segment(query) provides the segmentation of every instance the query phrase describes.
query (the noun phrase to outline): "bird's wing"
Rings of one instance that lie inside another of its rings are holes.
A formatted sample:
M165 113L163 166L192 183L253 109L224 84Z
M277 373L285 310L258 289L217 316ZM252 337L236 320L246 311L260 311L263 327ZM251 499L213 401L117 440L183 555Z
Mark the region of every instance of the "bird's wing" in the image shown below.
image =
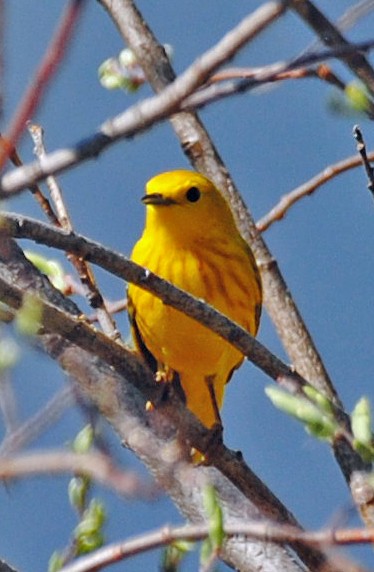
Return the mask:
M158 366L157 361L146 345L141 335L136 319L136 310L132 302L131 297L128 296L128 302L127 306L129 319L133 338L136 349L140 352L143 358L153 373L157 373Z

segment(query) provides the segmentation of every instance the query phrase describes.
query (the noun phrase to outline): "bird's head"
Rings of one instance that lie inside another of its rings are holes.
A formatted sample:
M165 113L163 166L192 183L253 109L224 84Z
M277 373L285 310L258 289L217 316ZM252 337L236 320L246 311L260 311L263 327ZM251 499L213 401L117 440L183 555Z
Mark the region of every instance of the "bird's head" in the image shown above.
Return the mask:
M186 242L198 242L208 237L212 237L219 234L237 232L232 214L227 202L212 182L207 178L199 173L185 170L177 170L160 174L154 177L147 183L146 194L141 200L147 207L146 228L155 231L163 231L175 239L181 239Z

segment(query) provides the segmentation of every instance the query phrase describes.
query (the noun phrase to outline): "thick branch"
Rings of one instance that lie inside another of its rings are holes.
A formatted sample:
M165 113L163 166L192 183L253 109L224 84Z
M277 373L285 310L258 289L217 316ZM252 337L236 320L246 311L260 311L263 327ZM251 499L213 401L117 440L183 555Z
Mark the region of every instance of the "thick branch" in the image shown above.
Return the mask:
M317 349L286 284L276 262L256 228L255 223L210 138L197 116L191 112L172 115L171 122L184 151L195 168L210 177L229 199L240 230L253 249L260 267L265 298L264 302L285 348L298 372L320 391L328 396L338 407L342 405ZM170 86L174 73L160 45L147 26L132 0L99 0L106 8L126 41L134 53L152 87L157 91L163 89L161 96L166 93L178 83L185 74L176 79ZM357 462L361 463L353 451L339 443L334 451L335 455L344 475L348 482ZM284 12L288 2L268 2L261 7L269 12L266 18L266 25L278 18ZM265 28L257 22L258 10L252 14L257 24L257 34ZM160 53L164 55L160 66Z
M141 364L126 363L131 356L123 352L121 361L113 348L113 342L98 333L90 341L80 334L84 331L77 326L78 309L51 286L48 281L23 257L21 252L11 240L3 236L0 245L0 297L15 307L19 307L21 292L35 293L43 306L43 319L47 330L39 339L45 350L78 382L81 389L96 405L113 426L119 436L147 465L158 481L176 501L182 512L194 523L204 519L201 494L205 484L210 481L217 489L225 514L225 522L232 523L265 515L267 518L295 525L296 521L255 475L233 454L222 445L218 446L219 469L212 467L194 467L188 462L190 445L186 444L187 435L191 443L202 443L209 433L175 397L159 405L151 414L145 411L145 400L155 395L156 387L147 371ZM285 549L268 543L251 542L245 543L233 539L227 543L222 557L241 570L290 571L299 571L299 566L294 563ZM318 569L326 558L320 553L295 543L294 548L312 570ZM96 339L96 345L90 349L95 355L79 348L76 343L85 347ZM57 319L59 315L65 315L65 329ZM73 322L73 327L68 327L69 318ZM49 312L52 307L55 320Z

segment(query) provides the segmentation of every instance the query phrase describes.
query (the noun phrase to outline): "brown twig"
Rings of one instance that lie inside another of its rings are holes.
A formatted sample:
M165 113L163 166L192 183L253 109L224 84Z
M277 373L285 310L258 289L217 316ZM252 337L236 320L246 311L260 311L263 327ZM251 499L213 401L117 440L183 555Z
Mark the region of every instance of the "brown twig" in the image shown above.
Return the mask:
M325 15L309 0L290 0L290 5L294 10L318 35L320 39L325 45L335 48L342 48L349 47L350 44L335 25L331 23ZM355 76L357 76L364 84L372 95L374 95L374 71L367 59L360 51L356 50L352 53L343 54L339 57L349 68Z
M37 184L32 184L27 187L36 199L47 218L51 223L58 226L59 223L56 214L55 214L51 205L47 198L45 197L40 188ZM20 167L22 168L24 164L21 159L16 149L17 148L13 148L10 155L9 159L16 167ZM4 145L6 144L4 139L0 134L0 145Z
M362 163L364 166L368 180L367 187L374 197L374 168L370 164L370 160L374 160L374 153L369 157L367 153L364 139L361 130L358 125L355 125L353 129L353 134L355 139L357 143L357 150L360 155Z
M5 84L4 79L5 65L4 67L5 56L4 52L5 38L5 25L6 19L5 4L5 0L0 0L0 116L3 115L5 94L4 93L4 88Z
M26 126L26 122L32 118L37 108L48 85L55 74L59 66L62 61L72 35L84 6L86 0L71 0L65 9L51 42L46 51L43 59L29 87L26 91L20 104L14 115L5 137L1 142L0 153L0 170L3 166L6 159L11 153L16 146Z
M121 469L114 464L110 457L102 452L94 451L87 453L79 453L63 450L49 450L37 452L25 453L14 456L0 456L0 480L11 480L46 474L51 475L58 475L63 473L85 475L125 497L133 499L135 497L149 500L155 497L156 491L155 486L141 482L138 475L131 471Z
M209 74L219 65L225 61L224 54L220 53L222 46L218 45L211 52L219 51L221 58L214 57L196 61L168 87L156 96L148 98L131 107L121 114L107 121L98 128L93 135L79 142L74 146L52 152L46 155L42 162L32 162L2 176L0 187L0 199L6 199L18 193L53 174L60 173L87 160L95 158L108 147L121 139L132 139L135 133L140 133L171 117L171 121L177 122L176 112L200 108L219 99L244 92L271 81L281 73L288 73L297 66L295 60L273 64L263 68L250 79L244 79L237 83L210 86L199 91L192 93ZM340 51L330 50L316 56L310 56L305 60L300 60L300 65L305 61L315 62L328 57L335 57ZM339 50L345 53L373 45L372 41ZM220 180L220 187L227 184L227 175ZM208 175L212 178L217 175L211 166ZM185 142L189 154L193 148L192 143ZM187 117L184 113L179 117Z
M167 546L179 540L183 540L191 542L204 540L209 534L209 528L206 524L175 527L168 526L124 541L109 545L97 550L92 554L81 558L63 568L60 572L88 572L145 552ZM262 523L252 523L233 525L224 525L224 533L227 538L238 536L245 538L255 538L280 543L293 541L303 543L307 545L327 548L331 548L342 545L369 544L374 541L374 530L360 529L339 529L335 530L325 529L315 532L303 532L296 528L285 525L260 522ZM341 572L363 572L366 570L346 558L337 558Z
M9 198L10 193L15 194L28 185L43 179L52 174L57 174L88 159L95 157L120 138L132 138L134 134L142 132L178 111L184 99L202 85L211 73L231 57L236 49L240 48L245 41L255 36L282 14L285 9L284 1L275 2L270 1L249 16L216 45L197 60L167 88L163 89L167 83L160 81L158 91L164 90L156 96L148 98L129 108L126 112L102 124L93 136L78 143L75 147L64 149L48 154L42 161L29 164L2 177L0 191L0 198ZM121 16L127 3L108 2L108 10L113 11L130 29L134 26L133 33L137 35L135 19L126 11L126 19ZM166 70L162 57L166 58L163 47L157 44L150 55L157 60L156 70L160 71L164 66L166 76L170 82L175 76L170 67ZM190 154L193 150L190 142L186 141ZM238 39L234 38L238 27L240 33ZM142 19L143 31L145 25Z
M70 253L66 253L68 259L76 269L82 285L84 294L92 309L96 311L97 318L101 327L106 334L116 339L120 339L120 333L116 326L115 322L107 309L102 295L97 286L93 272L88 263L80 257ZM57 213L57 221L54 223L57 227L62 228L69 232L73 232L73 227L72 222L63 198L62 193L56 178L51 175L46 179L46 183L49 189L51 198ZM40 160L45 157L46 153L43 138L43 130L40 125L28 123L28 128L35 145L35 153Z
M64 412L75 402L74 393L71 386L67 386L60 391L55 395L35 414L7 435L1 443L0 448L0 456L12 454L15 451L23 448L31 443L38 437L48 428L59 419Z
M265 232L273 223L282 219L293 205L303 198L313 193L326 183L341 174L349 170L359 167L362 163L361 158L354 155L327 167L309 180L285 195L281 199L272 209L257 222L257 227L260 232ZM374 161L374 151L367 155L368 161Z

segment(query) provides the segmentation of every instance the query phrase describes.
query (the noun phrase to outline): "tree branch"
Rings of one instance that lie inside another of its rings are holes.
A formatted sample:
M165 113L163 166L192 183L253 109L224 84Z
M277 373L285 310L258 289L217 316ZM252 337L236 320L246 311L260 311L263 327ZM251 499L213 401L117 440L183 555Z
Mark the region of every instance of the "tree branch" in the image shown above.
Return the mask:
M8 457L0 457L0 479L5 480L11 480L44 474L57 475L64 473L85 475L123 496L133 499L135 497L149 500L155 495L155 487L140 481L138 475L128 470L121 469L114 464L109 456L97 451L86 453L79 453L63 450L46 450L48 451L26 453Z
M310 0L290 0L290 5L293 9L318 35L321 41L326 45L330 47L349 47L350 43L346 40L342 34ZM345 63L352 72L355 75L361 80L373 96L374 94L374 71L365 56L357 50L352 53L344 55L339 58Z
M356 155L354 155L332 165L327 166L319 173L304 183L282 197L280 201L265 215L257 222L257 227L260 232L266 231L273 223L282 219L293 205L303 198L312 194L323 185L337 176L347 171L362 165L362 158ZM374 151L367 155L368 161L374 161Z
M22 253L11 240L3 236L0 242L0 297L16 308L20 305L22 292L26 290L39 298L43 308L42 318L45 330L39 337L42 346L79 385L80 389L98 408L111 424L120 437L146 464L159 483L176 502L183 514L192 521L204 519L201 494L205 484L209 482L216 488L225 513L225 522L232 523L247 519L263 517L298 526L294 518L267 488L236 455L228 451L223 444L217 444L216 467L195 467L188 461L191 443L204 452L200 446L209 441L210 434L171 392L169 399L156 401L160 386L154 383L151 375L135 355L125 351L119 344L94 331L79 319L79 311L73 303L65 298L23 257ZM271 572L282 570L289 572L301 570L284 548L268 543L239 541L232 538L225 547L222 557L238 569L245 570L261 569ZM293 547L303 561L314 571L327 562L326 557L318 551L303 546L296 542ZM146 412L145 401L151 398L158 404L152 412ZM332 564L330 570L337 570Z
M93 554L80 558L64 567L60 572L88 572L145 552L167 546L179 540L194 541L204 540L208 536L210 531L208 525L191 525L178 527L166 527L117 543L109 545L97 550ZM322 545L329 548L338 545L365 543L374 542L374 531L369 531L365 529L341 530L324 530L316 532L303 532L293 527L277 524L253 522L235 526L224 526L224 533L226 538L237 536L282 543L292 540L318 547ZM335 564L340 567L340 572L366 572L363 568L344 557L334 557Z
M0 147L0 168L2 167L9 153L16 145L21 135L25 129L26 123L34 114L39 104L44 91L51 80L63 58L64 53L68 45L71 36L85 3L85 0L70 0L60 20L59 25L31 84L24 95L23 99L15 113L7 134Z

